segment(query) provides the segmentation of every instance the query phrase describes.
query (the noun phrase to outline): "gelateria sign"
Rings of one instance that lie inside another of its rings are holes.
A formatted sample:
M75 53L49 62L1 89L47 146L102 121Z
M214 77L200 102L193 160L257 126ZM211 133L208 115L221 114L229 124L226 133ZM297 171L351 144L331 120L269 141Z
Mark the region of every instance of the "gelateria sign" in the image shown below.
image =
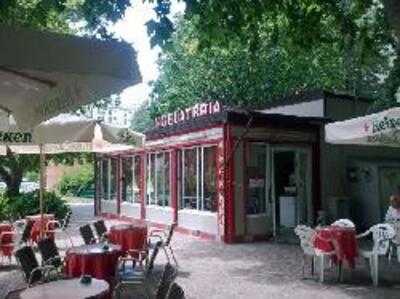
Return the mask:
M219 101L204 103L199 103L191 107L171 113L165 114L159 117L155 118L155 127L165 127L170 126L196 118L201 116L214 114L222 111L222 107Z
M27 144L32 143L32 133L28 132L14 132L0 131L0 144L3 143L8 144L6 143L13 144Z

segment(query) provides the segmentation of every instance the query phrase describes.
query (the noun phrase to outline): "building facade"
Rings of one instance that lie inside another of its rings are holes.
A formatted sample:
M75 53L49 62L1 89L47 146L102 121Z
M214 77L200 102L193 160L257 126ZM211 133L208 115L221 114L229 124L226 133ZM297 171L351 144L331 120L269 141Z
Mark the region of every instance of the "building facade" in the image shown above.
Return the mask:
M384 158L387 163L395 165L400 150L390 149L367 149L363 151L354 147L331 146L324 142L324 124L329 121L346 119L367 113L370 105L368 101L324 92L315 92L295 96L281 101L279 106L264 107L260 110L240 110L224 109L216 102L200 104L190 108L163 116L155 120L156 126L146 133L145 147L129 152L119 152L96 156L96 193L95 208L98 215L128 219L145 220L155 225L163 225L176 222L180 231L210 239L221 240L228 243L268 239L272 236L278 236L292 230L299 223L314 225L319 211L324 211L327 219L335 219L343 215L351 218L354 214L352 208L357 201L365 205L348 178L351 164L358 160L379 161Z

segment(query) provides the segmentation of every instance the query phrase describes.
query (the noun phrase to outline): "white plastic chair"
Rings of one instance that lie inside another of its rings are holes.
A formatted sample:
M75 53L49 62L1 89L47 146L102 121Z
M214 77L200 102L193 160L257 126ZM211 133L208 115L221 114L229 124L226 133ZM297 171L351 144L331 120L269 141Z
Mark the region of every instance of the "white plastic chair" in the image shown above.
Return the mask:
M330 225L335 226L337 226L347 228L355 228L355 224L350 220L348 219L341 219L337 220Z
M394 221L392 222L388 222L389 225L391 225L395 232L395 236L392 239L390 243L389 254L388 259L389 257L389 262L391 262L391 259L395 251L396 251L397 255L397 259L400 264L400 221Z
M368 230L364 233L357 236L357 239L359 239L367 236L372 233L373 241L373 246L371 250L359 248L359 252L361 256L368 260L369 263L371 276L374 286L378 286L379 276L379 256L386 255L388 252L390 245L390 240L395 237L395 232L393 228L390 224L377 224L373 226Z
M314 276L314 270L315 260L318 259L320 267L319 270L319 281L322 282L324 281L325 257L327 256L329 257L336 253L332 252L326 252L319 250L314 249L314 242L316 234L315 230L310 227L303 225L298 225L295 229L295 233L299 238L301 247L303 251L303 268L302 266L303 275L304 277L306 257L312 257L312 267L311 272Z

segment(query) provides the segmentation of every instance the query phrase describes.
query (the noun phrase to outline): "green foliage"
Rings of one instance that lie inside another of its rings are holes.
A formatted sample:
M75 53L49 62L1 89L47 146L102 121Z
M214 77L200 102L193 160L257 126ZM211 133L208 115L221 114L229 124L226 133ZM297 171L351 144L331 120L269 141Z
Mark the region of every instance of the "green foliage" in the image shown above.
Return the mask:
M81 165L77 171L74 171L69 174L65 174L61 179L58 188L61 194L63 195L76 196L80 190L85 189L93 185L94 181L94 177L93 166L89 164Z
M309 68L309 63L320 63L320 54L326 49L326 56L331 56L331 61L325 65L324 77L319 80L311 79L314 85L320 85L317 81L323 81L322 88L333 88L341 92L356 96L365 96L379 99L377 105L390 106L397 103L393 96L399 88L398 72L400 61L394 50L399 48L400 24L398 13L400 9L399 0L337 0L333 1L319 0L268 0L244 1L240 0L226 1L207 0L203 1L189 0L182 0L186 5L184 17L194 33L196 48L203 52L216 47L227 50L232 49L233 44L239 43L241 48L257 57L265 41L269 41L272 53L277 45L299 66L308 60L305 66ZM156 84L155 97L162 98L165 94L170 95L185 91L191 102L194 97L199 98L201 91L191 89L191 85L187 88L182 88L190 79L174 84L162 77L161 84ZM169 13L170 0L153 0L156 4L157 20L148 24L148 31L155 33L157 26L154 22L161 24L161 20ZM175 28L170 28L169 34L152 34L152 43L163 46L168 50L176 51L176 37L172 36L172 46L170 38ZM173 65L174 72L163 71L180 79L179 73L186 67L185 63ZM153 113L166 110L163 103L156 103ZM262 65L267 69L271 68L270 59ZM165 60L173 58L166 56L160 65L167 68ZM245 56L252 68L256 66ZM235 81L236 85L243 85L243 81ZM304 77L306 81L309 74L306 70ZM293 86L293 75L288 85ZM283 93L291 93L291 87ZM206 68L196 69L207 72ZM309 59L303 58L305 53ZM341 77L339 83L336 77ZM204 92L206 97L210 92ZM388 16L391 23L386 20ZM205 54L203 60L208 58ZM270 92L265 97L269 98ZM397 32L397 38L393 35ZM258 59L253 63L259 63ZM304 82L308 86L310 82Z
M150 114L149 106L148 102L144 102L140 106L135 112L132 117L131 121L131 125L130 127L135 131L140 132L144 132L149 129L153 126L154 122Z
M34 171L28 171L24 176L28 181L37 182L39 181L39 174L37 170L32 170Z
M80 31L84 31L86 34L106 38L110 37L106 27L114 23L124 15L125 11L130 4L130 0L29 0L0 0L0 23L11 25L16 25L65 33L72 32L70 25L74 23L84 27Z
M197 25L203 21L195 17L190 21L183 21L178 24L177 31L173 36L170 47L165 49L165 53L160 61L160 76L153 86L151 114L155 116L165 112L188 106L200 101L213 100L218 100L230 106L260 106L285 94L298 92L309 89L326 89L374 98L383 93L383 88L379 75L387 71L389 64L389 57L384 55L378 50L382 47L378 44L371 45L378 52L368 58L354 60L357 72L353 74L354 70L349 68L342 42L327 43L323 41L313 44L311 48L305 48L294 46L290 38L290 23L282 22L277 29L267 20L259 26L258 34L260 38L257 44L250 45L238 37L231 39L228 45L217 44L206 47L200 46L200 38ZM340 34L328 19L323 29L328 37ZM352 72L352 86L348 85L349 72ZM359 40L355 39L357 46Z
M0 193L0 221L2 221L12 219L11 214L10 208L8 196L7 198L4 193Z
M26 193L11 197L3 196L5 195L0 196L0 221L5 220L13 220L23 218L28 215L38 214L40 212L39 207L39 191L33 191L35 192ZM45 213L50 213L55 215L57 219L63 218L70 209L64 200L54 192L44 192L44 209Z

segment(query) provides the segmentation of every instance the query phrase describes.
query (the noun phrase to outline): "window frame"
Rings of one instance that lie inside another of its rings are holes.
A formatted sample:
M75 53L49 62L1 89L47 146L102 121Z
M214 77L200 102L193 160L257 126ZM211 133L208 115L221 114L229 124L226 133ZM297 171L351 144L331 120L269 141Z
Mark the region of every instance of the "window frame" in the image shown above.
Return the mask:
M150 152L146 154L147 169L146 174L146 180L147 184L146 191L146 206L167 208L171 207L171 161L172 163L171 156L171 150L166 150L162 151L158 151ZM166 186L167 186L165 181L167 177L163 176L163 192L162 205L158 204L158 181L159 165L157 156L162 154L163 159L164 163L168 160L168 183L167 181L168 187L168 193L165 192L167 190ZM148 191L148 186L150 179L151 174L152 176L152 170L154 173L153 188L154 198L151 198ZM151 168L151 157L154 156L154 172ZM166 159L166 155L168 155L168 159ZM167 195L168 194L168 201L166 195Z
M180 157L180 174L181 185L179 206L179 210L190 210L194 211L203 212L215 213L218 211L206 210L204 208L205 204L204 191L205 187L204 168L205 170L204 157L205 157L204 153L206 148L215 148L215 161L217 158L217 144L208 144L206 145L199 145L188 147L183 148L179 151L181 152ZM193 149L196 150L196 208L189 208L185 207L185 199L191 196L185 196L185 152ZM217 180L217 176L215 175L215 180ZM216 168L215 170L215 174L217 173ZM215 162L215 168L217 167ZM214 184L217 185L217 182Z

